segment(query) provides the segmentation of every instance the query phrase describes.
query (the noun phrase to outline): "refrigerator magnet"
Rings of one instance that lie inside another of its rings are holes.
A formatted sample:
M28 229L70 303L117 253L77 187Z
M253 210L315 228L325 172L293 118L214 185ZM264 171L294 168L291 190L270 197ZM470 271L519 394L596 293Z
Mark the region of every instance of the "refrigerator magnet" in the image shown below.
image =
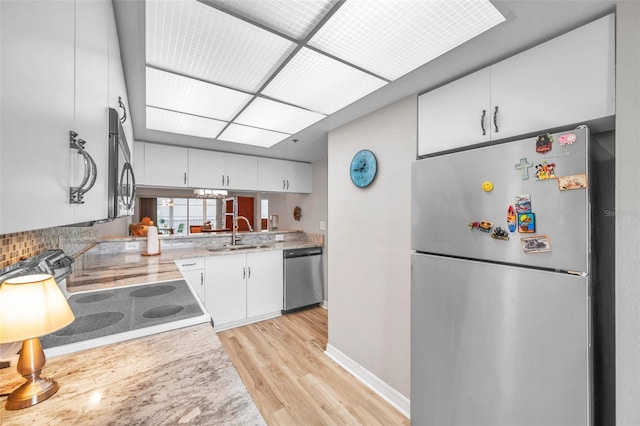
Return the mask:
M521 245L523 250L526 254L533 253L550 252L551 248L550 241L548 235L537 235L535 236L525 237L521 238Z
M571 133L567 134L565 134L560 136L558 141L560 145L564 146L565 145L569 145L573 144L576 140L577 138L575 134Z
M509 205L507 213L507 223L509 231L510 232L515 232L516 230L517 222L516 213L514 207L511 205Z
M558 182L558 187L560 191L570 190L583 189L588 187L587 177L586 174L580 174L576 175L571 175L559 177L557 178Z
M493 239L504 240L509 240L509 236L508 232L500 227L495 227L492 232L491 236Z
M493 227L493 225L491 222L485 221L481 221L478 229L481 231L488 233L490 233Z
M535 213L523 213L518 215L518 229L520 233L535 233Z
M549 163L545 160L541 164L536 165L536 180L545 180L558 178L554 175L555 163Z
M531 167L533 167L533 163L529 162L527 158L521 158L519 162L520 163L515 164L515 169L520 171L522 180L526 180L529 179L529 175L528 170Z
M546 134L537 136L536 141L536 152L539 153L545 153L551 150L552 148L552 144L554 139L552 135L548 133Z
M527 213L531 212L531 198L530 194L523 194L515 197L515 209L516 213Z

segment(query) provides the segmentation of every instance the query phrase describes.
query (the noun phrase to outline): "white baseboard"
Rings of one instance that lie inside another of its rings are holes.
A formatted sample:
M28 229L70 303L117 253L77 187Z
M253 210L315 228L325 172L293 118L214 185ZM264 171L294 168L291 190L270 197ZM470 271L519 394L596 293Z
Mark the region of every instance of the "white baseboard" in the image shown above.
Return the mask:
M325 300L320 303L320 307L325 308L323 309L328 309L328 302L329 301Z
M224 323L219 325L214 323L214 331L218 332L226 330L233 328L242 326L281 316L281 311L276 311L269 313L265 314L240 320Z
M342 367L397 409L408 418L410 417L410 400L380 379L375 375L366 369L346 355L328 343L325 354L331 358Z

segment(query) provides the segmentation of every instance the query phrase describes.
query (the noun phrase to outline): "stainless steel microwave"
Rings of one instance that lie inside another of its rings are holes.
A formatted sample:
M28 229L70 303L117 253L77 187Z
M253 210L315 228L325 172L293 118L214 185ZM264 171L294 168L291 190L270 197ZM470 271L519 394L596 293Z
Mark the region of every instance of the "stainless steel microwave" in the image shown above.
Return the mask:
M109 196L108 205L108 219L113 219L125 216L130 216L134 214L136 188L134 172L131 163L131 154L118 112L114 108L109 108L109 149L108 192Z

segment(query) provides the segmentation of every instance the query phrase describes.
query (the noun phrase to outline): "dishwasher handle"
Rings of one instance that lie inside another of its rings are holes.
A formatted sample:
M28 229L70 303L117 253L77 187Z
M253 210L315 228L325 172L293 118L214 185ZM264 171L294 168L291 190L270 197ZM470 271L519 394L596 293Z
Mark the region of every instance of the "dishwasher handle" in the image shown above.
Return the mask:
M311 256L322 255L322 247L314 247L310 248L296 249L284 250L284 258L287 259Z

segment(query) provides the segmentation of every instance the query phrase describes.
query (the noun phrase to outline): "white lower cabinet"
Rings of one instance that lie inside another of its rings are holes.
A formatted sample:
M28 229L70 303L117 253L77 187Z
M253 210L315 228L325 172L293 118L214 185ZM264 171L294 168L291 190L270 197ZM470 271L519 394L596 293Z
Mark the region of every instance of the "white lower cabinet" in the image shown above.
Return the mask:
M212 256L205 258L206 282L205 304L214 322L214 327L218 330L248 323L258 320L279 315L282 308L283 288L283 268L282 251L272 251L242 254Z
M204 258L200 257L195 258L176 260L175 262L183 276L199 298L202 303L206 303L205 280Z

